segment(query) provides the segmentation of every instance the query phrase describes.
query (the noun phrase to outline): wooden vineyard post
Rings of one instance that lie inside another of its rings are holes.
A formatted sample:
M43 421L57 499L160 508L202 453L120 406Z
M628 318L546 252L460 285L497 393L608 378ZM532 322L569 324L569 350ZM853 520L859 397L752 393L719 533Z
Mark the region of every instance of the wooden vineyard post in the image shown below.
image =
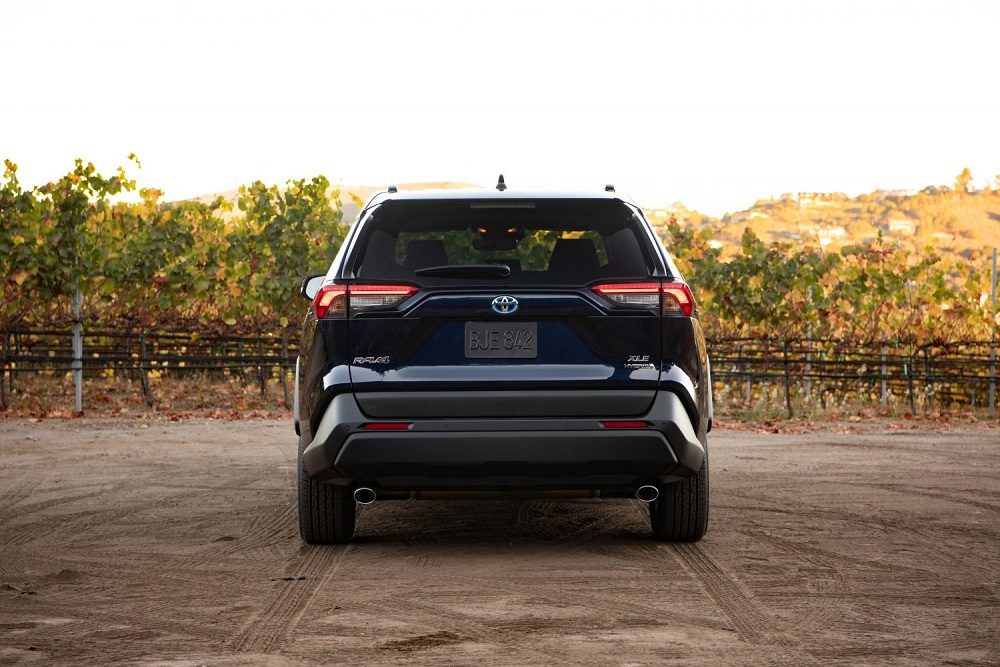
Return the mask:
M783 341L782 347L783 355L784 377L784 389L786 406L788 414L788 418L794 417L793 407L792 405L790 383L790 376L788 352L788 346L787 341Z
M991 341L990 352L989 414L991 418L996 416L996 325L994 324L992 337ZM992 257L991 286L991 300L992 308L995 314L997 302L997 258L998 250L994 247Z
M149 408L154 408L155 404L155 398L152 391L148 375L149 369L147 362L147 353L145 332L140 333L140 370L141 386L144 399Z
M83 346L81 312L82 296L78 287L74 292L72 303L73 322L72 329L72 348L73 356L71 370L74 384L75 400L75 413L82 413L83 409L82 393L83 389L83 379L82 368Z
M883 343L881 349L881 356L880 377L881 381L880 402L880 407L884 409L887 407L887 358L886 337L883 333Z

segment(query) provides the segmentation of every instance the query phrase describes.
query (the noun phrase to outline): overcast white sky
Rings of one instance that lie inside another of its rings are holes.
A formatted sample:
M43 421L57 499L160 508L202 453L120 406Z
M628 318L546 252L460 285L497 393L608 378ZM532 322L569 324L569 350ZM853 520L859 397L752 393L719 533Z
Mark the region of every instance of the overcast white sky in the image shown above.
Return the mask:
M981 183L1000 173L1000 3L994 0L773 2L722 1L689 3L393 2L252 2L7 0L0 5L0 42L6 60L0 92L0 155L20 163L22 180L32 184L60 176L79 155L109 171L134 150L143 162L139 183L163 188L172 199L228 189L257 178L272 182L321 173L350 185L448 179L491 185L501 170L511 186L600 188L611 181L649 207L678 200L714 215L746 207L760 196L803 190L856 192L947 183L966 165Z

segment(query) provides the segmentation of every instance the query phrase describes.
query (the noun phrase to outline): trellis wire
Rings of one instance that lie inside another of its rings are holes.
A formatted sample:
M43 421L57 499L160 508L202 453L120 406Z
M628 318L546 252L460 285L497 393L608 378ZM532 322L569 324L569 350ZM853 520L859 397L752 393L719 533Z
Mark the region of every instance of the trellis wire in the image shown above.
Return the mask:
M891 400L907 402L911 410L920 405L989 407L993 410L996 379L992 364L996 344L990 341L965 341L919 345L902 341L880 341L866 344L814 339L767 340L756 338L716 338L708 341L715 392L725 390L745 405L753 404L755 394L764 397L770 387L783 389L796 405L841 401L848 395L887 405ZM296 338L291 331L254 335L212 335L169 329L134 331L93 328L83 331L83 353L81 364L84 378L100 373L141 380L146 401L153 405L148 380L150 371L157 371L163 378L184 377L194 373L226 374L255 379L263 389L268 379L278 377L288 398L287 377L294 368L297 351ZM0 398L6 404L8 394L16 388L19 374L71 372L74 367L72 330L64 325L0 331Z

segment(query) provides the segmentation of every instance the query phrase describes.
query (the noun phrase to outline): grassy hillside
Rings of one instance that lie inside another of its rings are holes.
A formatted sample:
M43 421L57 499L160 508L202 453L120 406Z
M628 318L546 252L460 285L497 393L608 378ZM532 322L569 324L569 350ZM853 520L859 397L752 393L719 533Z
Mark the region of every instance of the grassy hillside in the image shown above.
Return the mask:
M739 246L744 229L749 227L765 242L782 242L834 251L846 245L871 242L880 234L917 254L930 247L946 258L980 263L988 260L993 247L1000 246L1000 190L986 189L981 191L961 192L952 189L929 187L919 192L877 191L852 198L838 193L800 193L784 195L780 198L760 200L748 209L729 214L719 219L690 210L680 204L646 212L665 238L664 228L672 219L682 226L714 229L709 245L723 249L723 256L730 256Z

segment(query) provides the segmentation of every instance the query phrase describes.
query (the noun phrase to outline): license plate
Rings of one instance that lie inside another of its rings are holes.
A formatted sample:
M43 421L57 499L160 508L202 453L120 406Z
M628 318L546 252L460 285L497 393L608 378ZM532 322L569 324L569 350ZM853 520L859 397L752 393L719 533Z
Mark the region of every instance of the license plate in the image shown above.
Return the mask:
M508 358L537 358L537 323L512 323L470 322L465 324L465 358L510 359Z

